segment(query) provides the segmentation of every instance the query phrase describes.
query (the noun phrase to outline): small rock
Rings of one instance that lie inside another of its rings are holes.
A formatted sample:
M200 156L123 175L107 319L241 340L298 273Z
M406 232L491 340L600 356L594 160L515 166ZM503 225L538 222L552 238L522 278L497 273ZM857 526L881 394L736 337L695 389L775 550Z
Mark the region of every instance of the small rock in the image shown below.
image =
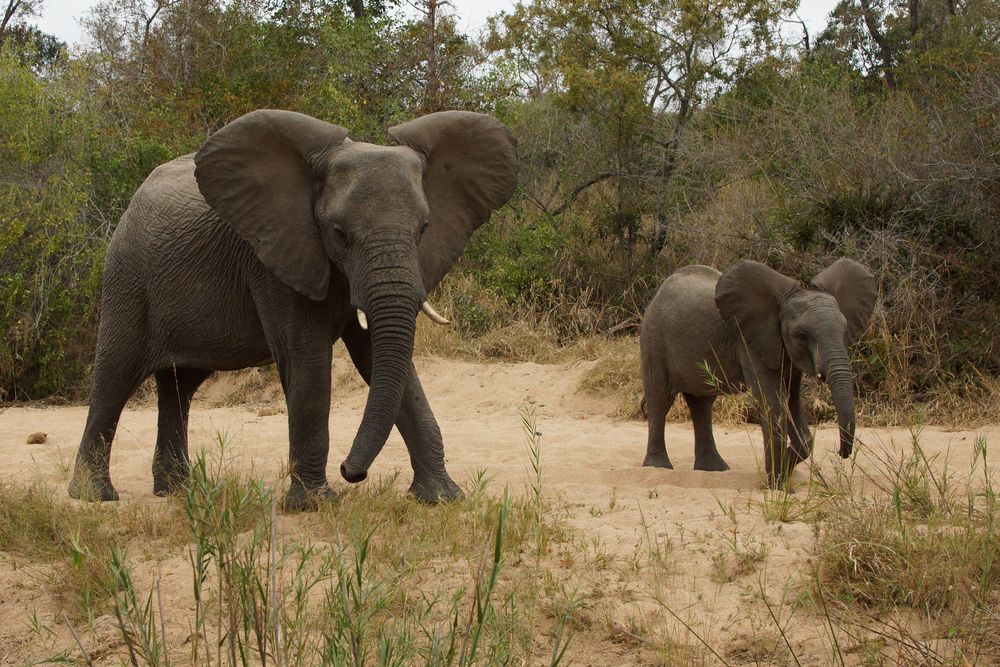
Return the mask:
M27 437L26 444L42 444L46 442L47 438L47 434L43 432L37 432L31 434Z

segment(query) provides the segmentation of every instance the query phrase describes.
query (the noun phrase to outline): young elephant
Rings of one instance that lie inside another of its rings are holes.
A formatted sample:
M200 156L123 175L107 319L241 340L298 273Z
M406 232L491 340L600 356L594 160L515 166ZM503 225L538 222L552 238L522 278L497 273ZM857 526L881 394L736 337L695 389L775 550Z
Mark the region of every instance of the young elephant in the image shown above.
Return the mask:
M712 406L716 396L749 389L761 408L767 480L771 487L782 484L797 463L811 455L812 440L800 402L802 372L828 382L840 425L840 455L845 458L851 454L856 424L853 395L854 379L846 349L865 327L875 304L877 288L875 277L861 264L843 257L813 278L810 289L760 263L743 259L723 274L707 266L694 265L678 270L664 281L644 314L640 337L645 409L648 423L647 453L643 465L672 468L664 443L664 418L678 393L683 393L692 415L695 432L695 469L717 471L729 469L717 450L712 433Z

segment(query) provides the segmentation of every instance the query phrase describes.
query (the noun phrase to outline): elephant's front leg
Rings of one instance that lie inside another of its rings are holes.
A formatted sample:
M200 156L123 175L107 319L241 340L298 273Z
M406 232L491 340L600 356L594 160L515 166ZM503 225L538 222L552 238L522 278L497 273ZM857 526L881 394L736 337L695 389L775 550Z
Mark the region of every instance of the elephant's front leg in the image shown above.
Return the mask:
M290 487L282 506L287 511L299 511L313 509L319 500L332 499L337 497L327 483L326 470L329 448L329 420L332 347L319 345L316 349L283 355L276 355L281 380L287 403L290 450L289 457Z
M778 373L750 368L745 368L744 372L759 411L764 443L764 463L767 487L778 488L784 484L789 470L787 452L787 410Z
M432 412L415 370L411 362L409 383L405 391L395 423L407 447L414 475L409 492L422 501L432 503L459 498L464 494L452 479L445 468L443 441L440 429ZM343 339L353 362L366 383L370 382L372 359L370 336L356 322L351 321L344 330Z
M787 395L788 397L787 430L789 434L790 444L787 454L790 472L797 464L809 458L812 452L814 440L801 403L801 393L802 373L794 369L788 381Z
M411 378L396 419L396 424L406 444L414 474L413 480L408 491L423 502L434 503L462 497L462 492L446 471L442 435L415 371L411 365Z

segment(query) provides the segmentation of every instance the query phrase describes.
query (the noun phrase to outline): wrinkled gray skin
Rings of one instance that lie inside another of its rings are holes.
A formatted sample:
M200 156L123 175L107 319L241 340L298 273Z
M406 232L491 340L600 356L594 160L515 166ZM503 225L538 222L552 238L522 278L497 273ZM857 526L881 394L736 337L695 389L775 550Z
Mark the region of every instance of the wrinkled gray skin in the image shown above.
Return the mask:
M370 386L364 417L340 472L350 483L363 480L395 423L408 448L415 477L409 491L429 503L461 495L445 468L442 437L411 362L416 315L421 303L456 261L474 230L513 195L517 170L516 143L506 129L492 117L468 112L440 112L389 129L398 145L389 147L351 141L343 128L294 112L261 109L239 118L212 135L198 152L159 166L137 191L113 236L107 255L91 404L70 487L71 497L108 501L118 499L108 471L111 446L122 407L146 376L155 375L158 397L158 431L153 464L154 493L161 496L176 490L188 477L187 417L192 395L210 373L276 362L288 407L291 485L285 500L286 509L304 509L333 494L327 483L332 343L342 337L356 367ZM367 313L368 331L357 322L356 308Z
M664 443L664 419L677 394L682 392L691 411L695 433L695 470L719 471L728 469L715 444L712 431L712 406L716 396L749 389L762 410L761 418L765 447L765 469L769 486L782 485L796 464L811 455L812 439L800 401L802 373L813 375L827 381L837 413L840 430L840 456L847 458L852 452L856 422L853 391L854 380L847 349L868 323L878 291L874 276L859 263L842 258L816 276L810 289L760 263L742 260L723 274L707 266L684 267L665 279L644 315L640 338L645 408L648 425L648 442L644 466L672 468Z

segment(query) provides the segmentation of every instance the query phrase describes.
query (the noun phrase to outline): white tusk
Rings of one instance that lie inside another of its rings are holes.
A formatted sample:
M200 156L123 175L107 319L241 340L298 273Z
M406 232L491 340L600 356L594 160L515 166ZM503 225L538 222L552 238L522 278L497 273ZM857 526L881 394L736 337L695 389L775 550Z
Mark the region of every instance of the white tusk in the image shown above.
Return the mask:
M359 324L363 330L368 330L368 323L367 318L365 314L361 309L357 309L356 313L357 319Z
M441 315L430 305L428 301L424 301L421 306L421 310L434 322L441 325L446 325L450 324L450 321Z

